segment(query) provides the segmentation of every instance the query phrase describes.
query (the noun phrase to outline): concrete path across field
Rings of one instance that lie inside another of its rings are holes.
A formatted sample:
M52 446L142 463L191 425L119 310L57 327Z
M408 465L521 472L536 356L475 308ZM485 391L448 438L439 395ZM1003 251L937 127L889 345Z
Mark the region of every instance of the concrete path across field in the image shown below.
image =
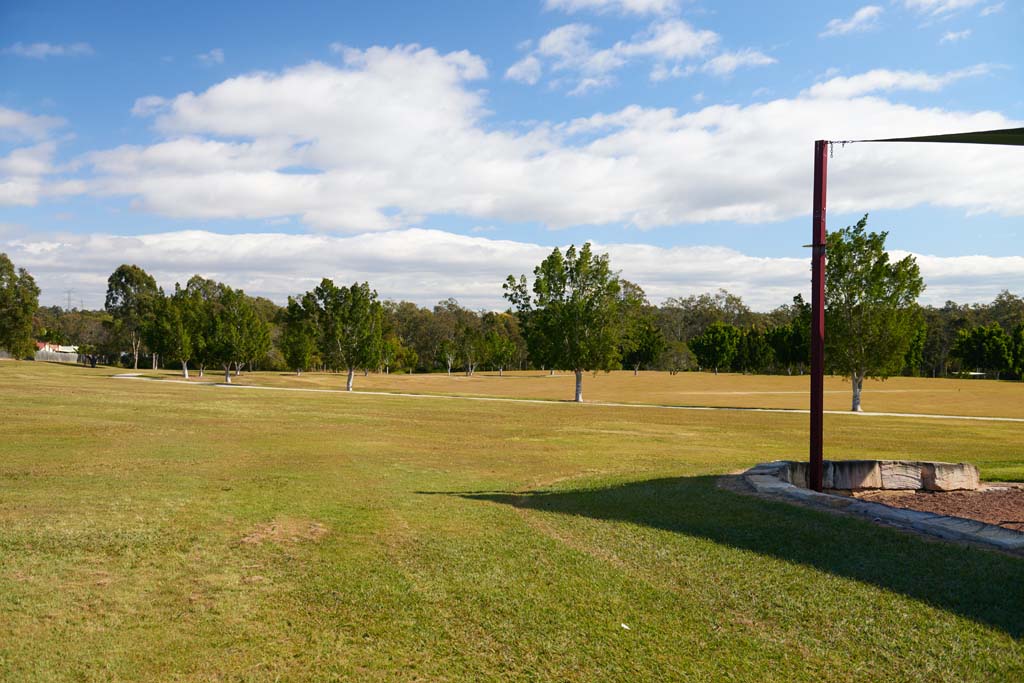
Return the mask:
M149 381L154 382L233 389L342 394L354 394L371 396L412 398L544 404L563 404L578 405L571 401L519 398L389 392L330 389L225 384L215 382L156 379L131 375L113 375L112 379ZM601 407L612 407L672 410L752 412L798 414L810 414L806 409L725 407L646 404L591 401L579 405ZM1024 423L1024 418L885 412L861 412L826 410L825 414L858 417L892 417L949 420L956 420Z

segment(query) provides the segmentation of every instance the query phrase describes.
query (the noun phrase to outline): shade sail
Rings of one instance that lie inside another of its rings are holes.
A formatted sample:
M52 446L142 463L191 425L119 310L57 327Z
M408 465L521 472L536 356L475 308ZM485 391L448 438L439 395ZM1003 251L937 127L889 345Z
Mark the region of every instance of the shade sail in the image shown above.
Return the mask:
M979 144L1024 146L1024 128L1006 129L923 136L865 140L858 140L853 142L915 142Z

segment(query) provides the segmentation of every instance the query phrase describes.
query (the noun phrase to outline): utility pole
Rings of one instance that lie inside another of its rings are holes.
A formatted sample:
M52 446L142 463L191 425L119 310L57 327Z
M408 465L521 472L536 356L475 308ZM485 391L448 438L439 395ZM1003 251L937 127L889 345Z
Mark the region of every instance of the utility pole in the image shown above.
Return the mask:
M809 488L820 492L823 487L823 403L825 314L824 310L826 253L826 205L828 141L817 140L814 149L814 180L812 218L812 286L811 373L809 467Z

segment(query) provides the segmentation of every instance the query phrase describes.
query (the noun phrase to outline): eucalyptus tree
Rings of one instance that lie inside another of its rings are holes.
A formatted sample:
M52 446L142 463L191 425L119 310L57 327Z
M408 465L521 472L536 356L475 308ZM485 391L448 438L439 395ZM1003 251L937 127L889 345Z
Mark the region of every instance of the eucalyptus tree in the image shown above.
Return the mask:
M301 301L290 297L284 314L284 327L279 342L282 353L289 368L295 371L297 375L310 366L316 346L315 341L315 328L310 313L306 311Z
M176 285L175 294L169 297L159 296L153 300L153 316L149 328L147 344L165 360L175 361L181 363L183 378L189 380L189 362L192 357L193 348L190 322L191 314L188 308L192 302L186 291Z
M246 363L250 363L269 348L269 325L259 314L251 298L247 297L243 291L233 289L225 285L221 285L219 295L213 307L213 323L210 341L210 354L212 359L221 365L225 373L225 383L231 383L231 371Z
M621 341L624 332L620 278L611 270L608 255L594 255L588 242L578 251L571 245L564 254L557 248L534 269L532 288L523 274L518 280L510 274L504 284L505 296L522 317L521 321L527 332L527 343L534 344L546 362L555 368L571 370L575 373L575 402L582 402L583 373L589 371L612 370L619 366Z
M313 314L321 350L326 364L330 369L347 369L346 390L352 391L355 370L359 368L373 368L379 366L382 342L383 308L377 297L377 293L369 287L368 283L356 283L349 287L338 287L329 279L325 279L311 292L307 293L303 300L304 307Z
M122 264L109 276L105 304L106 311L111 314L114 323L115 333L129 344L133 358L133 368L138 369L138 360L146 326L152 321L154 302L159 294L155 279L138 266Z
M33 335L33 319L38 307L38 297L40 291L33 278L24 267L15 269L14 265L6 254L0 252L0 348L6 349L13 358L31 357L35 350Z
M867 214L857 224L833 232L827 237L826 306L826 358L830 368L849 377L852 384L852 411L860 411L863 382L866 377L883 380L902 369L922 316L917 300L925 286L913 255L892 263L884 247L888 232L867 232Z

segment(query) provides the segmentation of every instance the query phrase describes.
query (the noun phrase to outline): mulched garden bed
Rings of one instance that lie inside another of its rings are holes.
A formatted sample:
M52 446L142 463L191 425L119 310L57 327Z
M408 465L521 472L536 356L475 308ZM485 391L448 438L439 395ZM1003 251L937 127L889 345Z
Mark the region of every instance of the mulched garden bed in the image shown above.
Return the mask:
M1024 484L1000 484L996 485L984 485L981 489L974 491L931 492L927 491L866 491L853 494L858 499L880 503L893 507L915 510L970 519L996 525L1006 529L1024 531Z

